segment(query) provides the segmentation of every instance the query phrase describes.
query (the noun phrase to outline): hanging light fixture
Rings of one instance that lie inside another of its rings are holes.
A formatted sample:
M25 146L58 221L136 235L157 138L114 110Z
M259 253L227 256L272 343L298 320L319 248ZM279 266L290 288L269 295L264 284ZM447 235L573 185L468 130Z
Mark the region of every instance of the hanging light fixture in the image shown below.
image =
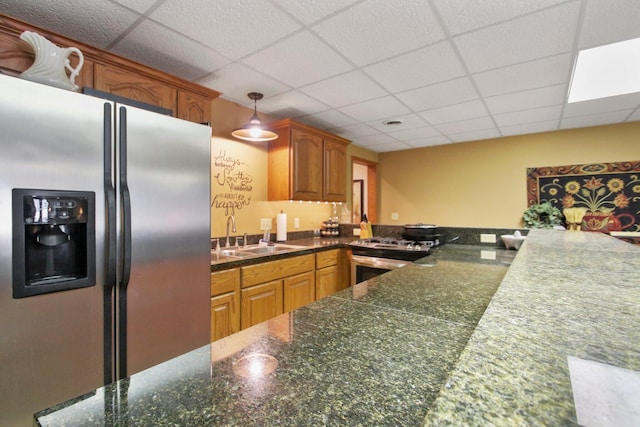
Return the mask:
M278 138L278 134L262 127L262 123L257 114L257 100L263 99L263 93L252 92L247 94L250 99L254 100L254 113L249 122L240 128L233 131L232 134L235 137L243 140L255 142L270 141Z

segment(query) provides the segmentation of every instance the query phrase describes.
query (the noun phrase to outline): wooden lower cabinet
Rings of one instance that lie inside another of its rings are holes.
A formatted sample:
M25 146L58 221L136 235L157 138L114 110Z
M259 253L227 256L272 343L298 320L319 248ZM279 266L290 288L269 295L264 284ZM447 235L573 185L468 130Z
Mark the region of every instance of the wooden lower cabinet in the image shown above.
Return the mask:
M241 268L242 272L241 289L241 328L244 329L314 301L315 297L315 259L313 253L274 261L269 261Z
M348 254L346 249L335 249L316 253L316 300L329 296L339 291L348 287L350 283L350 274Z
M315 276L313 271L309 271L304 273L284 279L283 283L284 305L284 312L288 312L308 304L315 301L315 295L316 285Z
M274 281L250 287L242 290L241 305L242 309L241 314L241 328L244 329L275 317L283 313L283 280L276 280Z
M313 254L301 255L274 261L268 261L243 267L215 272L211 274L212 297L211 302L211 336L213 341L250 327L323 298L349 286L349 262L346 249L334 249Z
M331 295L337 292L339 289L338 279L339 275L339 269L337 265L331 266L316 270L316 290L317 300Z
M240 268L224 270L211 273L211 342L215 341L240 331Z

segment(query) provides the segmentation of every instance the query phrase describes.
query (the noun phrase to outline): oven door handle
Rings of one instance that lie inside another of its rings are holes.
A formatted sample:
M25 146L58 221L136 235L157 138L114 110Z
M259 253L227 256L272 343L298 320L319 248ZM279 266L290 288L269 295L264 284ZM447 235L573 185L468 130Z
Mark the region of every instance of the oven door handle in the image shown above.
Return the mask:
M411 263L411 261L398 260L394 259L384 258L372 257L357 255L352 255L352 261L355 265L359 265L377 268L391 269L395 269L403 267Z

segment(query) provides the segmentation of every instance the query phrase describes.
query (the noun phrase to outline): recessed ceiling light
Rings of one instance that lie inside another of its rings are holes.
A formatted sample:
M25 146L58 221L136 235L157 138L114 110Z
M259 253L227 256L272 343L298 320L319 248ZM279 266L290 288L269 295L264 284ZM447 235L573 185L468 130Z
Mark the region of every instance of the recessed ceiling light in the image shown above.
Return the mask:
M570 103L640 92L640 38L639 38L583 50L578 53L569 90L568 103Z

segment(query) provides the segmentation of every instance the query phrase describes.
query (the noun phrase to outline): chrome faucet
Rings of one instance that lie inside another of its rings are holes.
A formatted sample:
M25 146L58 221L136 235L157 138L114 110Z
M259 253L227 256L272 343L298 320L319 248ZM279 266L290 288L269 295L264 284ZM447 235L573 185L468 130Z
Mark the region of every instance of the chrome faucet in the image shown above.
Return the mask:
M235 219L233 215L232 215L227 218L226 231L226 242L225 247L228 248L230 247L230 242L229 237L230 233L229 226L230 220L232 224L232 232L236 233L236 228Z

